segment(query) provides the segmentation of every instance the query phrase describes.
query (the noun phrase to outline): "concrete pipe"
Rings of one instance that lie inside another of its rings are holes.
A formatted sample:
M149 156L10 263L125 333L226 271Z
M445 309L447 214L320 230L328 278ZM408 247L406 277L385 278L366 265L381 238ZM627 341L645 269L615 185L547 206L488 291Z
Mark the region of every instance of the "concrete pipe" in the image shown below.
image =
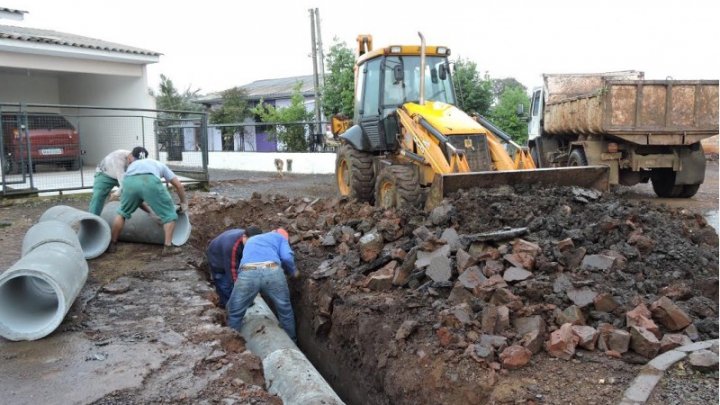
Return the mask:
M248 349L262 359L263 369L269 392L278 395L286 405L324 404L329 405L344 404L325 380L279 325L278 321L263 299L258 295L255 300L253 306L248 309L244 318L240 333L245 338Z
M88 273L88 266L83 253L78 247L79 242L73 243L66 240L67 234L74 231L65 223L65 230L56 220L49 223L39 223L28 231L29 236L22 246L35 246L0 276L0 336L10 340L37 340L50 334L59 326L85 283ZM40 231L47 232L45 241L35 239ZM32 230L38 226L40 230ZM52 230L60 230L57 234Z
M71 226L75 231L84 255L85 259L92 259L101 255L106 251L111 239L110 227L101 217L72 207L62 205L58 205L47 210L39 219L40 222L52 220L56 220L64 222Z
M164 244L164 232L163 227L152 219L147 213L140 209L138 209L133 213L131 218L126 220L122 231L119 237L119 241L155 244ZM188 241L191 233L191 225L188 217L186 213L179 213L178 217L172 237L172 244L176 246L181 246ZM111 226L117 214L116 212L119 206L119 202L116 201L106 204L101 214L102 218Z

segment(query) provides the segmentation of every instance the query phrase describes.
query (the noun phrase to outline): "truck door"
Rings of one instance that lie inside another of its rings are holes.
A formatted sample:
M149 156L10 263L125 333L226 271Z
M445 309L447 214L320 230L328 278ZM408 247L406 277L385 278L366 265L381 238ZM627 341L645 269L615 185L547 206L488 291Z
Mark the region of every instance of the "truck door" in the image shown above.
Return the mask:
M531 101L530 114L530 121L528 127L528 136L531 141L541 135L541 126L543 106L543 92L542 88L535 88L533 91L533 96Z
M359 124L363 132L370 144L371 150L383 150L385 146L385 142L380 135L380 122L382 115L380 100L380 89L381 85L380 78L381 74L380 65L380 57L367 62L361 67L360 78L360 82L357 91L361 92L359 107Z

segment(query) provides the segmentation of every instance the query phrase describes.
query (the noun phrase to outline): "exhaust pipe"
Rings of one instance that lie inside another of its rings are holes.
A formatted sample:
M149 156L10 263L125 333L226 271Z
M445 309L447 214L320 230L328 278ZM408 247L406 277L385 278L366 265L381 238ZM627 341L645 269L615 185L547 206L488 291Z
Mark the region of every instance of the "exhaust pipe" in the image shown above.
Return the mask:
M88 273L88 266L74 230L65 222L48 220L37 224L28 231L23 241L23 257L0 276L0 336L15 341L40 339L52 333L61 323L86 281Z
M138 209L132 214L131 218L126 220L122 231L119 237L120 241L139 243L157 244L164 245L164 233L163 226L155 222L145 211ZM191 225L188 217L186 213L179 213L172 237L172 244L176 246L181 246L188 241L191 233ZM117 214L116 212L119 206L119 202L116 201L106 204L100 216L111 226Z
M419 81L420 79L419 88L419 104L424 106L425 102L425 79L426 57L426 46L425 39L422 33L418 31L418 34L421 40L420 70Z
M86 259L92 259L98 257L106 251L111 239L110 228L106 222L100 217L91 213L67 206L61 205L49 208L40 218L39 222L53 220L57 220L66 223L77 232L76 238L79 242L82 251Z

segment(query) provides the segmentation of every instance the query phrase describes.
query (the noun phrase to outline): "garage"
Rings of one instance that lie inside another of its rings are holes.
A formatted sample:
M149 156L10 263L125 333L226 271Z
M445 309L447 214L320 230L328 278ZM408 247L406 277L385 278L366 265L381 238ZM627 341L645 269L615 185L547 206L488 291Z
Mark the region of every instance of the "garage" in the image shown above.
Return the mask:
M147 65L158 62L161 54L158 52L57 31L0 24L0 114L2 137L2 195L15 192L91 188L94 165L112 150L142 145L158 157L154 130L158 125L154 98L148 93ZM4 15L21 16L26 12L20 10L0 9ZM39 139L40 134L46 138L43 145L32 145L32 139ZM64 136L64 141L52 140Z

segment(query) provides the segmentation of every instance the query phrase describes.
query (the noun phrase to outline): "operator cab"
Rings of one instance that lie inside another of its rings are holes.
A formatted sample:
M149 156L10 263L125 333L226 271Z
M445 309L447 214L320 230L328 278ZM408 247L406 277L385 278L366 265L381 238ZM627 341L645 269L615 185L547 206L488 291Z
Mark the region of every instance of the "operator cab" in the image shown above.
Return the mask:
M449 50L444 47L427 47L424 73L421 75L421 57L418 46L392 46L366 53L359 59L356 72L355 105L356 123L360 126L370 144L367 150L382 151L396 149L398 126L395 110L406 103L420 103L421 77L424 81L424 100L456 105L455 96L448 60Z

